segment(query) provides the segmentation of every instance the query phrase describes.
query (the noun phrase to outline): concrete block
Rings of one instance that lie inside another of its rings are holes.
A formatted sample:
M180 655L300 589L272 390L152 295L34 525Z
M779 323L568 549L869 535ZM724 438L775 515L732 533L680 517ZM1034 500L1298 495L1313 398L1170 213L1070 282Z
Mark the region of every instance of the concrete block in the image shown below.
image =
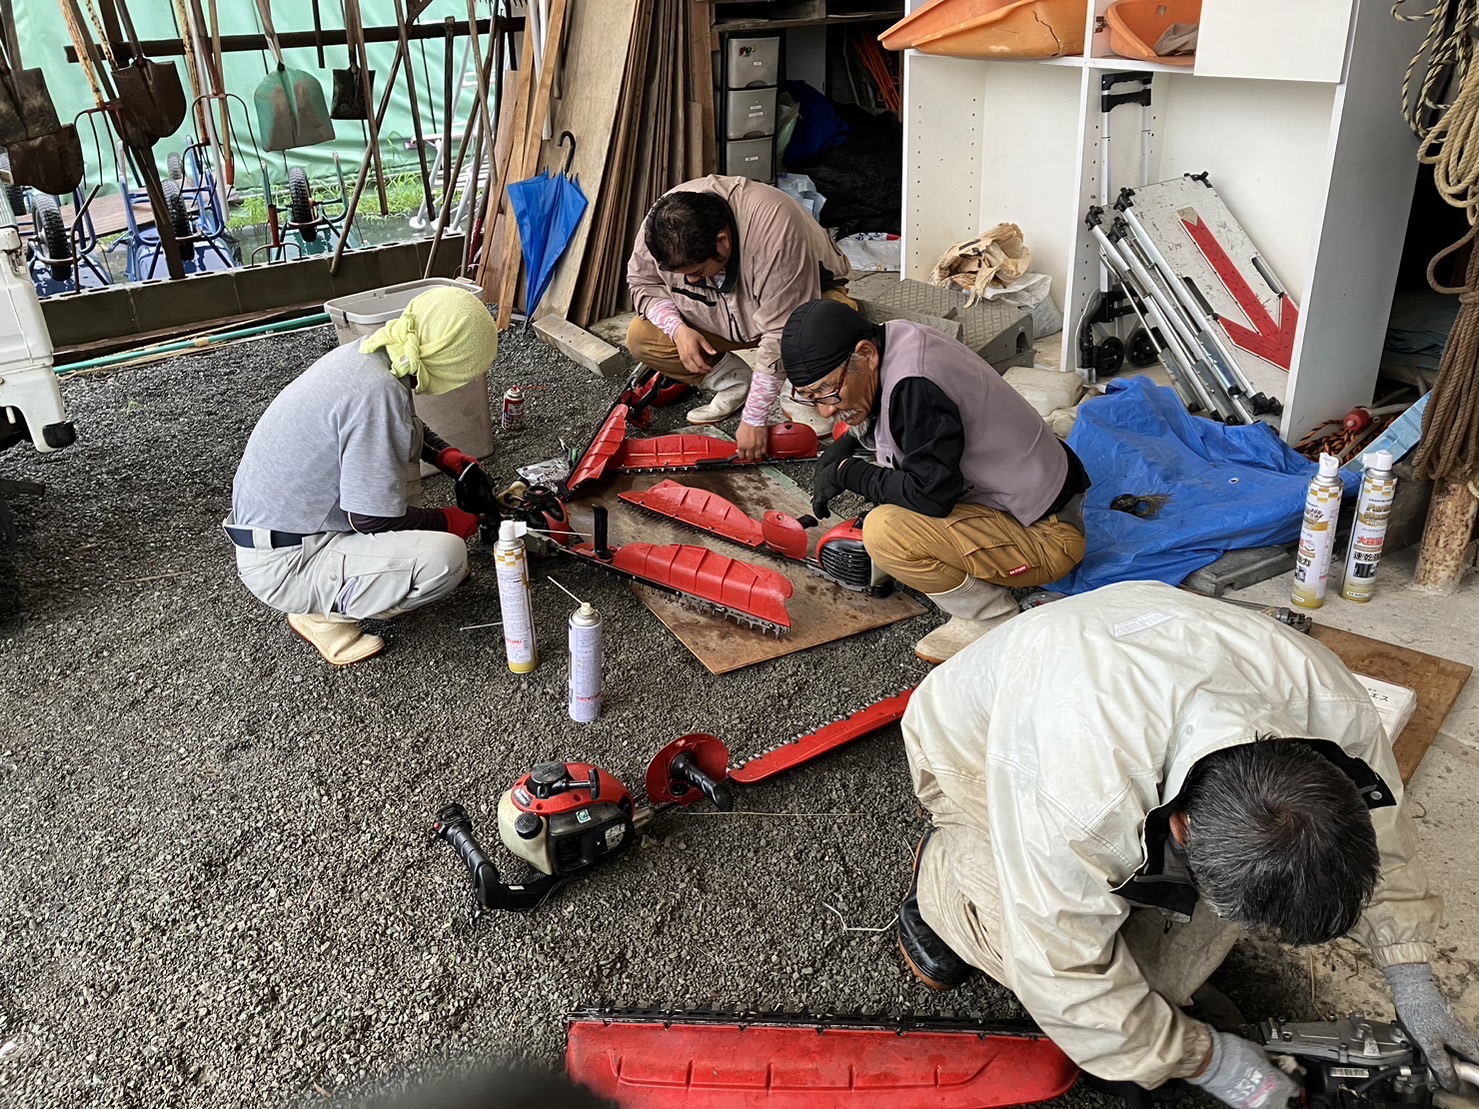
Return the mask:
M138 330L130 287L119 285L87 290L78 294L41 299L42 312L54 347L60 349L135 334Z
M334 285L328 271L330 255L233 270L241 313L262 312L299 304L320 303L332 296ZM202 320L214 317L202 315Z
M1195 591L1218 596L1230 589L1241 589L1292 570L1295 564L1295 544L1284 547L1266 547L1230 551L1209 565L1189 575L1182 584Z
M200 323L243 314L232 275L240 271L226 270L189 275L178 281L161 281L131 286L137 332L146 333L162 330L192 328Z
M535 320L533 326L545 343L594 373L609 378L625 377L628 370L627 359L618 348L600 339L562 317L552 315Z

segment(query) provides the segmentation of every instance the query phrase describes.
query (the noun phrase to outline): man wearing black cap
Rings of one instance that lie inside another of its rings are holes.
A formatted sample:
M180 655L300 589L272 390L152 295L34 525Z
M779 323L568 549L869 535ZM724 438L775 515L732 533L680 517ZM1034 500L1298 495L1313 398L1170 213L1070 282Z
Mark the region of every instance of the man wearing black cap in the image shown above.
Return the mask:
M951 619L915 645L920 659L940 663L1018 612L1009 588L1042 585L1062 577L1082 559L1085 548L1078 503L1091 482L1077 456L1055 437L1038 413L987 363L966 346L930 327L901 320L874 326L855 310L835 301L813 300L792 312L782 332L781 354L793 401L815 407L824 417L844 420L850 430L824 452L815 470L814 512L823 518L833 497L851 490L877 506L864 517L863 541L875 565L929 596ZM859 448L872 450L874 462L856 455Z

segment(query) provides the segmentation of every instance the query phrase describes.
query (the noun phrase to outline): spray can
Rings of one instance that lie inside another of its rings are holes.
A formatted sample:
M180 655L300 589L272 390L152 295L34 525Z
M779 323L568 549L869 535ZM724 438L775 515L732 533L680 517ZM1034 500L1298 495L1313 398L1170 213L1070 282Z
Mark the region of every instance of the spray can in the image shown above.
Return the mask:
M508 666L513 673L522 674L532 672L538 664L538 652L533 617L527 560L522 535L524 526L510 519L500 522L499 537L494 549L497 582Z
M1308 609L1321 608L1325 597L1343 488L1339 473L1339 459L1323 452L1319 461L1319 471L1309 486L1297 552L1291 599L1294 605Z
M504 432L520 431L524 426L524 412L526 400L525 394L517 383L509 387L503 395L500 425Z
M570 660L568 709L571 719L579 723L593 723L600 715L603 701L602 686L603 654L601 614L589 603L583 601L569 620L569 650Z
M1390 451L1383 450L1364 457L1364 474L1346 560L1344 581L1340 595L1347 600L1360 603L1368 602L1372 597L1397 481L1392 472L1394 460Z

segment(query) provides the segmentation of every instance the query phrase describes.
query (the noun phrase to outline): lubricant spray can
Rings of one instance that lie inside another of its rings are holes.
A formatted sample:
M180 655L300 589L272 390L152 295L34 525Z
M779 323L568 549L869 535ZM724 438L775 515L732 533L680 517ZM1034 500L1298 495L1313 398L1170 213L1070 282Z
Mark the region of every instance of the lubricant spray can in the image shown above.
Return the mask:
M1364 457L1364 474L1346 560L1344 582L1340 594L1347 600L1362 603L1368 602L1372 597L1397 481L1392 472L1393 458L1391 452L1383 450Z
M602 681L603 661L602 622L599 612L588 602L582 602L569 621L569 716L578 723L593 723L602 711Z
M504 432L520 431L524 426L524 412L526 400L525 394L517 383L509 387L503 395L500 425Z
M1343 489L1339 473L1339 459L1323 452L1319 461L1319 470L1309 486L1296 556L1296 563L1291 598L1294 605L1308 609L1321 608L1325 597Z
M526 554L520 525L515 521L505 520L500 523L499 537L494 549L500 608L509 670L517 674L525 674L534 670L539 663Z

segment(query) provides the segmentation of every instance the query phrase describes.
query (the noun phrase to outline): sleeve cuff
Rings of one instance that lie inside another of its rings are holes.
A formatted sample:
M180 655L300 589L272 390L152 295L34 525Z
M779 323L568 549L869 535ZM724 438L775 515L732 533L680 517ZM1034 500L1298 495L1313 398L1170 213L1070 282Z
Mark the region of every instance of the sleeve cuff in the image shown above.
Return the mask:
M1394 965L1408 963L1431 963L1437 954L1435 944L1419 941L1413 941L1379 946L1372 949L1372 956L1377 968L1383 970Z

